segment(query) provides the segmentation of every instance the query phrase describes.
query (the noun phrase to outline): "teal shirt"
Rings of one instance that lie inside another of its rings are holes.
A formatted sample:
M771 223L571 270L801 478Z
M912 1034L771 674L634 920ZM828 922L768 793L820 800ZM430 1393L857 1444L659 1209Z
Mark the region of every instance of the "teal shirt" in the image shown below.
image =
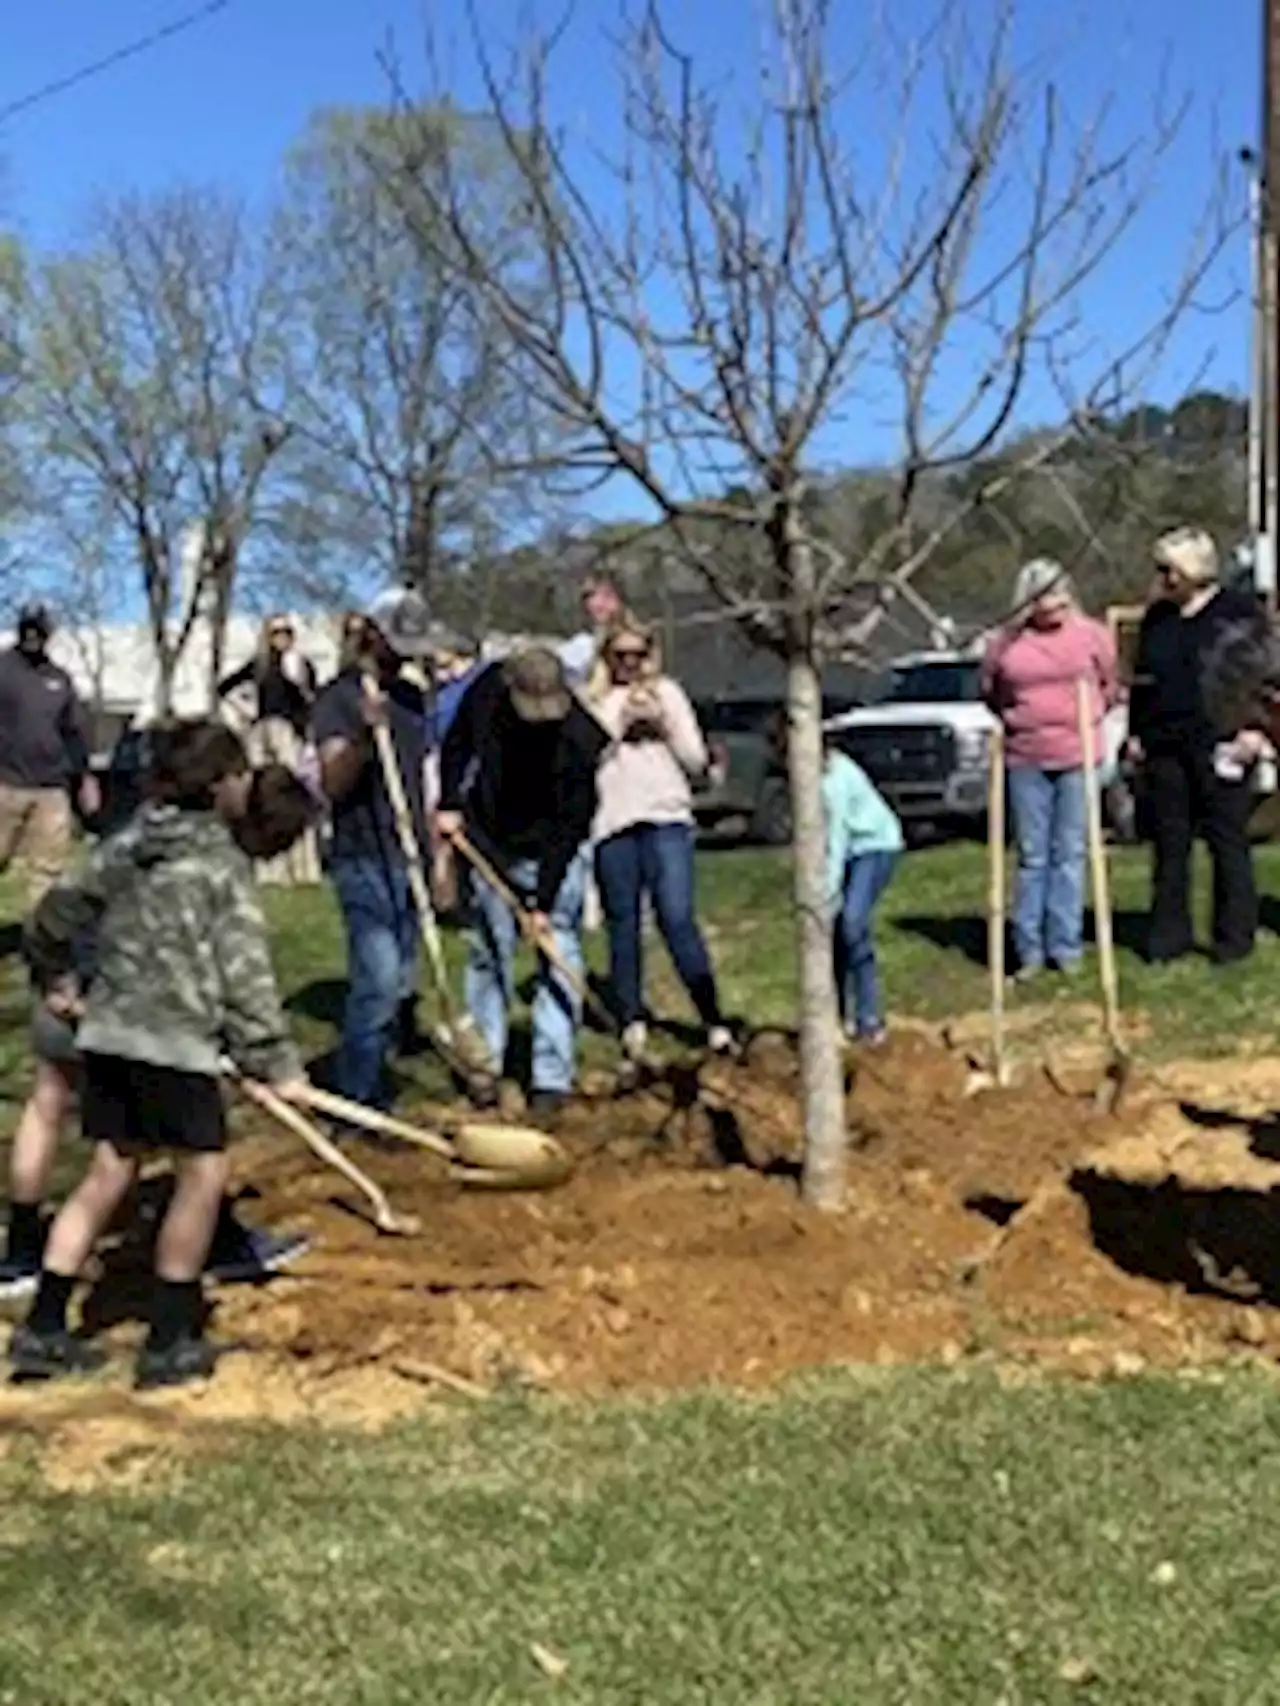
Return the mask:
M831 751L825 759L822 792L827 840L827 879L829 896L833 904L842 891L846 866L851 858L872 853L900 853L905 845L899 819L860 766L844 753Z

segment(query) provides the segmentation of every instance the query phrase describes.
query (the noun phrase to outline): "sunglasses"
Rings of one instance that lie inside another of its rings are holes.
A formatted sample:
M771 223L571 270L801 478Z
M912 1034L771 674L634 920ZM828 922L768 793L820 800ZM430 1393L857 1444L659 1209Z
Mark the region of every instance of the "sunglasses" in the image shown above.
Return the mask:
M628 662L634 662L638 663L646 661L649 655L647 648L615 648L611 655L614 661L619 663Z

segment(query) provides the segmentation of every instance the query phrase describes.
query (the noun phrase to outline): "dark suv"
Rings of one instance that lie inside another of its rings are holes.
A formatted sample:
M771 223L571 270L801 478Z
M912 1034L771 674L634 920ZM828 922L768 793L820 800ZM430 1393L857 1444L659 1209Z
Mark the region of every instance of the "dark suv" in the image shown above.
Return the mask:
M698 825L709 830L735 821L744 824L747 839L767 845L789 845L792 834L790 798L786 775L776 760L772 745L772 727L785 710L782 698L776 696L730 697L695 702L695 710L711 754L711 771L705 784L695 792L694 809ZM851 697L832 696L824 699L824 717L836 716L860 702Z

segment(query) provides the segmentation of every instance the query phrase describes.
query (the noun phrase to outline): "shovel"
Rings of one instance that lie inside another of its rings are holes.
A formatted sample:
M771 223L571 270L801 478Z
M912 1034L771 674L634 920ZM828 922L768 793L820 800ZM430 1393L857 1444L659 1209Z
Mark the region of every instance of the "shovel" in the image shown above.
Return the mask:
M586 978L565 959L550 931L536 931L532 926L529 909L516 893L511 884L483 854L460 832L451 837L455 846L512 911L527 939L562 976L582 1002L611 1033L617 1034L618 1026L615 1017L595 994Z
M1086 794L1086 814L1105 1033L1110 1056L1104 1077L1094 1096L1100 1112L1114 1115L1118 1113L1132 1073L1132 1059L1121 1039L1118 989L1108 871L1103 839L1100 796L1098 791L1094 721L1090 685L1083 677L1077 684L1077 705Z
M469 1016L456 1012L444 959L443 946L429 892L422 857L391 732L385 723L374 723L373 737L418 916L421 934L443 1018L434 1032L442 1054L464 1079L492 1078L496 1073L486 1045ZM366 694L381 695L382 691L373 676L365 674Z
M606 1030L615 1038L619 1038L619 1025L615 1016L594 992L586 978L563 958L550 931L534 932L530 921L528 908L516 893L512 885L489 859L474 846L463 833L453 835L453 844L510 908L527 938L560 973ZM632 1059L632 1064L657 1079L664 1077L664 1067L650 1053ZM734 1098L748 1105L749 1099L740 1085L734 1089Z
M451 1178L469 1188L544 1189L563 1183L573 1172L573 1158L550 1136L518 1126L494 1123L463 1124L451 1139L311 1085L301 1095L307 1106L316 1112L426 1150L452 1163Z
M1005 1044L1005 994L1006 980L1005 947L1006 914L1005 827L1005 793L1006 787L1003 728L993 729L989 745L988 810L988 956L990 987L990 1068L973 1063L963 1091L968 1097L995 1087L1008 1088L1010 1076Z
M395 1236L415 1236L422 1230L418 1216L394 1210L385 1192L344 1154L341 1149L322 1133L294 1106L280 1097L266 1085L237 1075L233 1080L241 1094L307 1145L320 1159L340 1173L362 1193L372 1207L374 1224L380 1232Z

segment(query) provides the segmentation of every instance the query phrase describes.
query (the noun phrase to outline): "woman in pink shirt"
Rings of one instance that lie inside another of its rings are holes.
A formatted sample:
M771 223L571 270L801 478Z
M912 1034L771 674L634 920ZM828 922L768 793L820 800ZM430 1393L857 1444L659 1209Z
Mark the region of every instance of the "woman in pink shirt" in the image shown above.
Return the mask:
M1086 854L1086 803L1076 687L1081 678L1090 685L1095 721L1095 753L1102 754L1102 720L1117 691L1115 646L1108 629L1081 612L1070 578L1055 561L1038 559L1022 567L1015 586L1013 617L989 644L983 668L983 695L1004 726L1009 795L1018 850L1018 874L1012 921L1020 981L1033 978L1048 965L1070 975L1082 958Z

